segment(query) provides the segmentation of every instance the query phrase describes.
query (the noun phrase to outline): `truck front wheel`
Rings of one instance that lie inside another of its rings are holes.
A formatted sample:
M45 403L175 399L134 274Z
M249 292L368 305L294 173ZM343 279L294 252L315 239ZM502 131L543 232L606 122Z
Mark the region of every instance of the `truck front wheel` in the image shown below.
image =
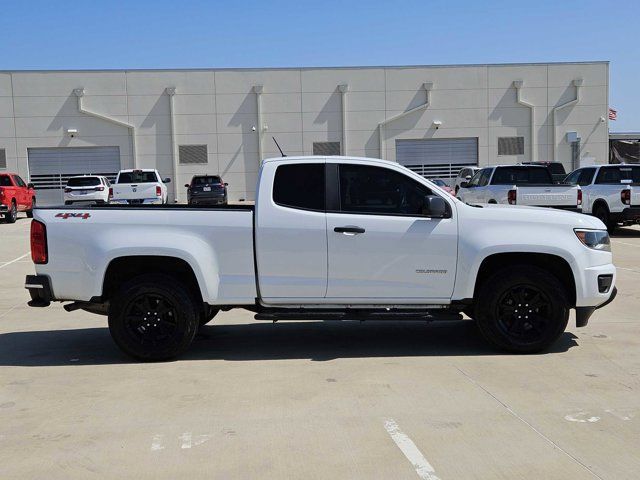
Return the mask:
M112 300L108 317L109 328L113 339L120 349L134 358L146 361L157 361L170 359L179 355L189 347L197 331L200 318L200 312L192 296L186 288L175 279L169 276L160 274L146 274L135 278L125 283Z
M567 326L570 304L564 287L556 277L543 269L530 265L516 265L496 272L484 282L479 291L479 296L476 300L475 316L476 322L483 336L493 345L503 350L516 353L535 353L545 350L558 339Z

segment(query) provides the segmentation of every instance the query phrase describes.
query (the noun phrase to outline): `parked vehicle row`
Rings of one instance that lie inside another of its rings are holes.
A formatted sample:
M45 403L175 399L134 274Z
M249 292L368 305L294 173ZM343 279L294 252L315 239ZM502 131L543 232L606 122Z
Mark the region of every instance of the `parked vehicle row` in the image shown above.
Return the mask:
M12 173L0 173L0 213L4 218L7 223L14 223L17 218L18 212L26 212L28 217L32 217L33 210L36 205L36 196L33 184L26 184L19 175Z
M169 359L187 350L201 324L208 323L219 310L242 308L255 312L255 319L274 321L290 319L425 320L461 319L461 311L474 319L485 338L499 349L523 353L544 350L562 334L568 322L570 309L575 309L578 328L585 325L594 311L614 299L616 272L605 225L597 218L558 210L496 205L469 206L418 174L394 162L348 157L290 157L264 160L258 179L256 204L196 210L183 205L145 206L124 210L122 206L47 208L36 209L31 232L31 251L37 274L25 278L32 306L45 307L53 301L73 301L65 306L66 311L81 309L106 316L113 339L124 352L142 360Z
M560 184L554 183L551 172L547 167L538 165L502 165L483 168L476 172L472 179L461 183L457 196L466 203L487 204L500 204L547 207L576 211L582 211L582 195L580 187L576 185Z

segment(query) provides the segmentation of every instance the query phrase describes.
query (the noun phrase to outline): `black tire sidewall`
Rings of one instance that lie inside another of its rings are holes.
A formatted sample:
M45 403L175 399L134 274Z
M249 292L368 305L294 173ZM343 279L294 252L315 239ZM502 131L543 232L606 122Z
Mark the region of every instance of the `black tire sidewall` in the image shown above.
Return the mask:
M480 289L475 310L475 320L483 336L493 345L503 350L516 353L536 353L546 349L557 340L566 328L568 322L570 305L564 287L558 279L550 273L537 267L526 265L516 265L497 272L486 280ZM500 297L509 289L517 285L528 285L541 289L550 300L554 326L546 330L541 339L531 343L525 343L515 342L503 333L499 327L495 314Z
M17 207L15 203L16 202L12 202L10 207L5 216L5 219L7 223L15 223L17 219Z
M129 355L137 359L147 361L159 361L174 358L186 350L192 342L198 328L200 315L193 297L185 287L177 280L170 276L157 274L147 274L135 278L124 284L120 290L111 301L108 318L109 328L113 339L120 349ZM144 293L151 293L162 296L174 305L177 312L178 334L175 340L166 344L157 346L141 344L127 329L124 319L124 313L127 306L132 300Z

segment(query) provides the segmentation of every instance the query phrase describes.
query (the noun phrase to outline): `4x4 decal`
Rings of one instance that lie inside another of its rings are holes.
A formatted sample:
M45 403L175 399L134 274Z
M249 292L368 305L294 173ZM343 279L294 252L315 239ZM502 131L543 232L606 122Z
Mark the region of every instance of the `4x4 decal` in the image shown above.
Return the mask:
M85 220L91 216L91 214L89 213L59 213L54 216L57 218L67 219L70 218L80 218L85 219Z

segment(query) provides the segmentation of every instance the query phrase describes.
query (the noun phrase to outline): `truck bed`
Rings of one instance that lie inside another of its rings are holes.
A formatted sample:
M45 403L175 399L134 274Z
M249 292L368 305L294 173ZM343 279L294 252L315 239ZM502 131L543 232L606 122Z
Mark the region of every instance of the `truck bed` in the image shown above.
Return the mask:
M211 304L255 304L256 284L254 265L253 226L254 220L253 205L194 207L183 205L107 205L103 206L53 207L36 208L33 219L46 223L49 251L48 264L36 266L37 274L51 275L54 298L88 301L102 294L102 280L110 262L122 255L157 256L173 256L185 261L191 266L201 287L201 293L204 301Z

